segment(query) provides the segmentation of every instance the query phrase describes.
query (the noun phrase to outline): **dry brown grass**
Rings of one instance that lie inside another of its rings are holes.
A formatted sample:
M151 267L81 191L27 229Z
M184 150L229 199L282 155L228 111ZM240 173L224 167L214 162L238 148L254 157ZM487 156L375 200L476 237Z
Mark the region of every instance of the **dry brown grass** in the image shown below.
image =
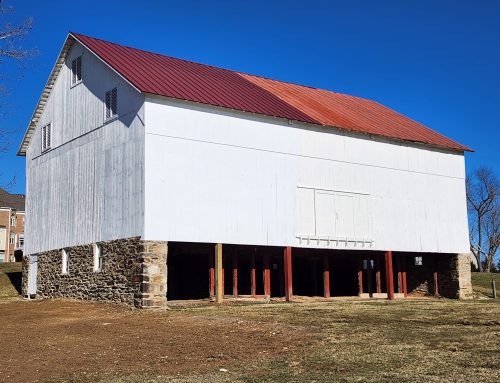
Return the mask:
M220 308L210 305L158 312L130 310L112 305L62 301L12 302L0 306L4 329L0 334L1 349L0 381L86 381L142 383L147 382L393 382L498 382L500 374L500 303L492 300L467 302L446 300L410 299L397 302L373 301L354 301L254 304L229 304Z
M230 303L219 307L209 304L175 308L159 312L132 310L118 306L61 300L28 302L21 300L9 284L16 270L4 267L0 271L0 318L0 382L56 381L133 383L160 382L246 382L496 382L500 382L500 300L479 300L465 302L441 299L410 299L403 301L347 301L284 303Z

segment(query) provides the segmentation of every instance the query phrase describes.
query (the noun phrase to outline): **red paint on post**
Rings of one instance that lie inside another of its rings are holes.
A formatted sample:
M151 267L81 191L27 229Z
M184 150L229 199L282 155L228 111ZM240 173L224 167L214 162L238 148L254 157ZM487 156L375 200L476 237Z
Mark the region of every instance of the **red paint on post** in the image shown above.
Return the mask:
M214 254L209 254L209 296L211 297L215 296L215 275L214 258Z
M292 281L292 248L289 246L284 248L284 262L285 284L285 296L287 302L291 301L293 296Z
M323 258L323 275L324 293L324 297L326 298L330 298L330 278L329 261L329 257L330 256L326 255Z
M389 300L393 300L395 299L394 294L394 281L393 270L392 255L392 251L388 250L390 251L385 252L386 275L387 290L388 298Z
M238 274L237 259L237 255L235 254L233 254L232 261L232 266L233 286L233 296L236 297L238 296Z
M255 297L256 295L256 266L255 255L256 254L252 253L251 258L251 293L252 297Z
M270 272L270 259L268 254L265 254L264 257L264 294L266 298L270 298L271 294Z

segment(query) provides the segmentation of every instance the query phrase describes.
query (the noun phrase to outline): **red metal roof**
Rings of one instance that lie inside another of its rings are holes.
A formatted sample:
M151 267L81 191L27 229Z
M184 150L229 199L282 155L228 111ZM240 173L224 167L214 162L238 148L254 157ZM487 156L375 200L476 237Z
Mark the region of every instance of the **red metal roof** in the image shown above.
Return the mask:
M374 101L333 92L264 78L188 61L124 46L71 32L72 36L92 51L140 91L156 95L282 118L358 132L464 151L472 150Z

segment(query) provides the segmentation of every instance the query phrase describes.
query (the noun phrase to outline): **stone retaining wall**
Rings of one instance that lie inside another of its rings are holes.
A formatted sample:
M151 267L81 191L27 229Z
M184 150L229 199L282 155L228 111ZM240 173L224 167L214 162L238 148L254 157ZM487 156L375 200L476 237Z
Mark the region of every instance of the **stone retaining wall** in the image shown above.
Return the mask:
M62 274L62 258L61 249L38 253L37 298L73 298L124 304L137 307L160 307L166 302L166 270L167 244L163 242L142 241L139 237L99 242L102 264L100 271L94 271L94 252L92 244L70 247L65 249L68 256L68 273ZM23 268L23 289L27 281L27 269Z

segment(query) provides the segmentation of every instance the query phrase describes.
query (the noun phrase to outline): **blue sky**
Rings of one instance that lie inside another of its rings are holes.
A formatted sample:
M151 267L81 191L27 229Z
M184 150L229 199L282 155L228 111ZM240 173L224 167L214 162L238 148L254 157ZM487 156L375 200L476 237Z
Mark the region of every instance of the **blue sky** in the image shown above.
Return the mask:
M25 189L24 158L14 156L26 126L68 31L73 31L156 52L259 75L374 99L476 150L465 156L468 170L483 164L492 167L500 176L500 158L498 151L500 134L500 1L419 0L283 1L260 0L246 1L153 1L53 1L5 0L6 5L15 6L15 19L33 16L34 28L22 46L38 49L40 53L25 70L23 78L4 81L11 93L5 102L11 106L9 115L1 120L2 128L14 131L12 151L0 157L0 185L16 175L15 192L23 193ZM2 74L15 68L1 64Z

